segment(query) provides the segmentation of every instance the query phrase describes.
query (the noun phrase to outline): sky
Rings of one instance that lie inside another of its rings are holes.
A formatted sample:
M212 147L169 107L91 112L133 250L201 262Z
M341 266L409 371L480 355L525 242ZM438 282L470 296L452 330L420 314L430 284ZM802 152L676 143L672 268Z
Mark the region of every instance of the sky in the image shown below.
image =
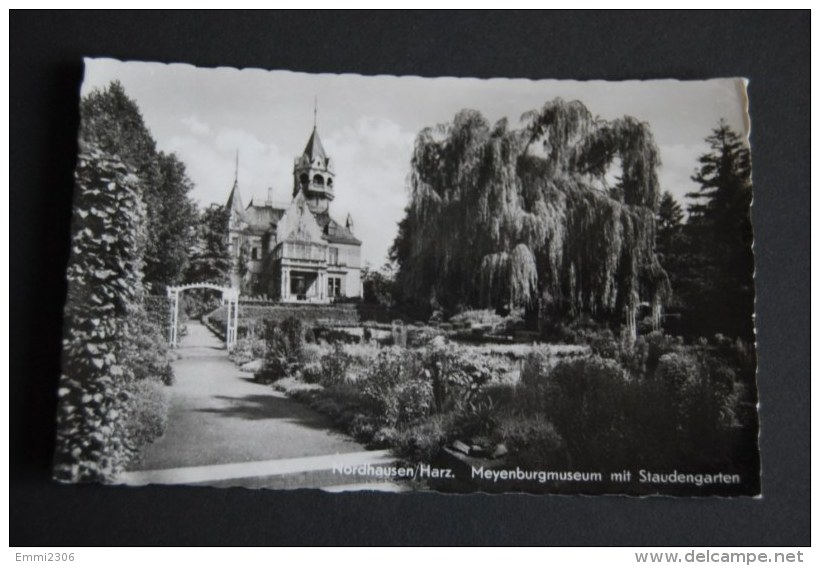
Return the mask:
M649 123L663 162L659 171L661 190L671 192L686 208L685 194L699 188L691 179L699 156L709 150L704 140L722 117L735 130L749 136L745 83L742 79L626 81L622 82L507 79L434 78L319 74L227 68L205 69L182 64L123 62L110 59L87 59L81 95L120 80L128 96L136 101L160 150L174 153L183 161L194 186L191 196L201 206L226 202L236 173L244 202L264 202L270 186L274 202L284 207L291 200L293 160L302 153L313 128L315 107L318 132L328 155L335 163L335 199L331 205L331 215L342 223L350 212L361 244L363 261L377 267L384 263L409 197L406 183L415 136L421 129L450 121L464 107L480 111L491 124L504 117L516 128L522 114L558 97L583 102L592 113L608 120L628 115Z

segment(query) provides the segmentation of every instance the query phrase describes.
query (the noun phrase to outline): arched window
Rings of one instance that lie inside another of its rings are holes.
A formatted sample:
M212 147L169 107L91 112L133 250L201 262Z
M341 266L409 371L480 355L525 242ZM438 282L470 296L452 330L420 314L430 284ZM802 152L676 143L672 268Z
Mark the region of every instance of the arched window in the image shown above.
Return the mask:
M333 186L333 179L331 178L330 177L327 181L327 187L332 188Z
M313 178L313 184L320 186L324 186L324 180L322 176L317 174Z
M302 173L299 178L299 181L301 186L305 186L307 185L309 181L309 177L307 173Z

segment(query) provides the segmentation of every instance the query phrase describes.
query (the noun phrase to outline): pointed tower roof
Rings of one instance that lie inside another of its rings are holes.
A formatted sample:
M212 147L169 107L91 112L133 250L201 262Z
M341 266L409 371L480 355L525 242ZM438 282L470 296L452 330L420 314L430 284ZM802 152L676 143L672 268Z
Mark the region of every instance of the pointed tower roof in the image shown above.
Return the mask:
M245 208L243 204L238 184L238 152L237 150L235 169L235 179L227 202L225 207L232 213L236 213L240 218L243 217Z
M315 126L302 155L307 158L312 164L317 158L321 159L322 166L326 166L327 160L327 156L319 137L317 128Z
M244 208L241 196L237 182L235 181L233 185L227 202L226 207L230 209L240 211L240 212L244 210Z
M227 209L232 213L237 213L241 218L244 214L245 207L243 205L241 195L239 191L238 183L235 182L230 193L229 198L226 204Z

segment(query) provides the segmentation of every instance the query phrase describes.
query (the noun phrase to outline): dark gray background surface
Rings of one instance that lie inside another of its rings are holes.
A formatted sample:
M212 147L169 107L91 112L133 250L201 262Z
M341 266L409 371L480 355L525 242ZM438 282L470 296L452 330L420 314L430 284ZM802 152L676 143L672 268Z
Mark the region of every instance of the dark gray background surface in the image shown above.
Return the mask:
M810 533L810 12L632 13L359 13L319 11L310 13L99 13L11 12L10 175L11 292L10 437L10 543L14 546L68 545L489 544L582 545L809 545ZM762 424L763 498L754 500L534 496L337 494L173 487L60 486L50 481L61 333L79 97L83 56L302 71L433 76L619 79L749 77L751 98L759 372Z

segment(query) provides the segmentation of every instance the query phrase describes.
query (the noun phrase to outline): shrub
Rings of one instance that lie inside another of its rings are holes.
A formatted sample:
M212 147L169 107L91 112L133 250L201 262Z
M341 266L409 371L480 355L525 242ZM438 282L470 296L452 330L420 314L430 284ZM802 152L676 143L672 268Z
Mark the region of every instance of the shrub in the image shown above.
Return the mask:
M323 367L321 363L317 362L309 362L304 365L302 369L302 380L307 383L315 384L321 384L323 376Z
M469 402L457 413L456 420L456 428L459 438L471 439L478 437L482 438L489 437L496 429L498 422L498 409L493 398L488 395L484 395Z
M281 322L278 326L280 333L272 335L272 344L274 348L280 350L285 357L291 360L301 360L305 343L306 330L301 320L294 317L288 317Z
M361 375L366 374L369 369L375 361L381 349L378 344L370 343L368 344L349 344L343 347L349 358L350 362L348 369L348 378L354 381L360 378Z
M129 439L129 447L135 454L145 445L164 434L167 424L167 418L169 401L167 392L160 383L144 380L131 382L125 389L130 400L126 419L127 425L127 435Z
M586 341L590 347L592 353L603 358L612 359L617 359L621 353L622 347L622 343L616 339L614 333L609 329L603 329L602 331L591 334L586 337Z
M396 392L398 407L397 425L417 422L430 414L432 410L433 398L431 385L427 382L419 379L408 379L401 384Z
M551 357L547 351L534 350L526 355L521 365L521 370L520 381L524 387L536 391L546 385L546 380L549 374L549 371L553 364Z
M644 366L644 374L648 377L653 375L657 368L660 358L666 354L681 351L683 347L682 338L670 336L658 331L654 331L637 340L646 344L646 352Z
M654 379L664 388L671 405L668 410L675 416L683 452L687 457L714 461L725 456L724 444L728 441L728 431L737 424L737 410L739 391L735 373L725 362L702 349L696 349L692 352L666 354L660 358Z
M293 375L300 369L304 359L305 337L305 330L301 320L290 316L278 324L271 321L265 322L264 336L266 348L264 368L256 374L256 379L264 383L270 382Z
M431 383L423 377L419 356L417 353L396 347L382 348L375 359L360 380L359 384L368 412L376 418L381 425L393 427L417 421L429 415L433 409L433 395Z
M657 331L651 332L644 336L639 336L634 343L615 338L614 334L608 329L587 338L592 353L600 357L619 361L630 375L637 378L651 377L654 373L661 356L668 353L680 351L682 347L682 340L678 337L672 337Z
M158 329L163 337L167 336L171 323L171 312L172 302L170 298L164 295L146 295L143 300L143 304L148 320Z
M121 355L122 362L132 368L134 379L138 381L148 380L157 381L167 385L173 385L174 375L169 360L169 352L167 342L161 331L143 310L137 308L131 318L134 329L128 339L123 345Z
M492 328L500 326L506 319L491 309L485 309L483 310L468 310L455 315L450 320L451 322L462 323L467 323L471 325L484 326Z
M595 320L586 315L572 319L569 323L564 323L561 317L548 317L542 320L543 333L548 337L556 341L571 344L588 344L600 336L611 336L612 334L605 324Z
M551 423L542 414L526 415L506 413L499 417L494 437L496 441L504 443L510 454L509 462L535 469L545 467L560 468L567 462L563 454L564 441Z
M361 385L361 391L368 404L368 408L371 413L379 418L384 425L395 425L399 418L399 401L397 393L405 372L405 364L412 355L408 352L397 347L383 348L363 377Z
M323 356L328 351L327 347L323 347L314 343L306 343L302 352L302 362L305 364L320 363Z
M733 429L735 425L738 390L734 371L702 345L660 355L654 375L635 377L635 369L629 370L618 360L595 356L560 362L538 382L534 401L520 404L531 415L541 414L552 423L565 442L574 466L600 466L602 461L611 467L634 465L678 466L717 465L727 459ZM653 354L666 348L682 348L675 341L667 342L659 337L640 346L632 360L643 360L644 368L651 367ZM629 351L624 349L619 356L622 360ZM532 411L533 404L542 407L540 411Z
M439 413L455 408L464 407L492 377L491 371L482 357L472 356L452 344L446 342L442 337L438 337L423 350L421 362L423 375L429 380L432 386L434 405L435 411Z
M617 466L629 464L633 453L631 441L630 416L626 414L627 398L635 390L627 374L617 361L595 356L559 362L550 374L543 389L544 415L553 423L561 437L566 441L569 454L574 458L574 465L599 465L603 461Z
M429 463L435 458L446 444L454 439L452 432L454 427L452 414L443 414L441 415L434 415L424 420L400 429L395 434L393 442L396 455L409 461Z
M335 343L332 351L321 358L320 365L321 369L319 383L326 387L333 387L343 384L347 379L347 371L351 363L351 359L341 344Z
M442 331L435 328L425 326L420 328L408 328L407 333L407 347L412 348L427 347L433 340L442 335Z
M230 354L230 358L238 365L242 365L250 361L264 358L266 354L266 344L264 338L244 337L238 339L233 349Z

